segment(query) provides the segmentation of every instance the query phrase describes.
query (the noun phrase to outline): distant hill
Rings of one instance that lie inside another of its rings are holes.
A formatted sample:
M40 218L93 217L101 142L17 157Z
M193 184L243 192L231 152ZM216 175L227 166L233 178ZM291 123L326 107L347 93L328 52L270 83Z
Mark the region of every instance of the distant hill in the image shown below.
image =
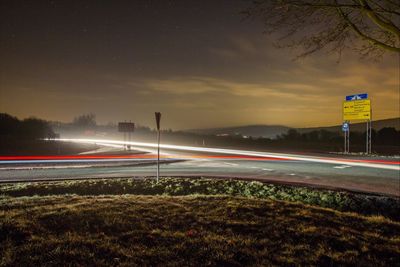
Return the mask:
M237 135L250 136L256 138L260 137L269 138L276 138L276 136L286 133L291 127L280 125L248 125L246 126L229 127L219 128L197 129L186 130L183 132L188 132L192 133L212 135L227 135L232 136ZM400 130L400 118L393 118L389 119L379 120L372 122L372 126L375 130L379 130L385 127L392 127L397 129L395 130ZM341 125L337 125L335 126L321 127L299 128L295 129L301 133L310 132L316 130L325 130L333 132L341 131ZM366 125L365 123L350 124L350 130L360 132L365 131Z
M270 138L274 138L278 135L285 133L290 129L290 127L278 125L247 125L249 126L228 127L224 128L220 128L198 129L187 130L184 132L189 132L193 133L213 135L229 135L231 136L236 135L251 136L256 138L259 137Z

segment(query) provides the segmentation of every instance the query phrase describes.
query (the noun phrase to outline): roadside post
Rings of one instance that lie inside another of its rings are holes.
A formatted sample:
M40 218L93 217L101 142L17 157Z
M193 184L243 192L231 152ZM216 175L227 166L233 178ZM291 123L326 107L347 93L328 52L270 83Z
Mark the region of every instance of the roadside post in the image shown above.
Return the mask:
M118 131L124 134L124 150L131 150L131 146L129 143L131 140L131 136L135 129L135 123L124 121L126 122L119 122L118 125ZM127 145L127 141L128 139L128 143Z
M155 116L157 128L157 162L157 183L159 182L160 166L159 168L160 154L160 127L161 113L159 112L155 112Z
M345 134L345 153L349 153L349 126L345 131L345 124L356 121L362 121L366 122L366 154L371 154L372 140L371 141L372 129L372 114L371 101L368 97L367 92L362 94L348 95L343 103L343 121L342 130ZM346 144L346 139L347 141L347 147Z
M345 121L342 126L342 130L344 133L344 153L347 154L349 153L349 130L350 132L349 126L349 122Z

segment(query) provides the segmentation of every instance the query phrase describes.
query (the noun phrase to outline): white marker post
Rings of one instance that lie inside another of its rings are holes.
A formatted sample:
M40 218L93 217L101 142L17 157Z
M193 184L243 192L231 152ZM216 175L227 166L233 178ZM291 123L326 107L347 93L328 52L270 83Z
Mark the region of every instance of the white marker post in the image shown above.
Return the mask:
M349 126L349 122L345 121L344 121L342 125L342 130L344 133L344 153L347 154L349 153L349 130L350 132Z
M159 112L155 112L155 116L157 127L157 144L158 142L157 151L157 184L159 181L159 174L160 170L159 166L160 156L160 125L161 113Z

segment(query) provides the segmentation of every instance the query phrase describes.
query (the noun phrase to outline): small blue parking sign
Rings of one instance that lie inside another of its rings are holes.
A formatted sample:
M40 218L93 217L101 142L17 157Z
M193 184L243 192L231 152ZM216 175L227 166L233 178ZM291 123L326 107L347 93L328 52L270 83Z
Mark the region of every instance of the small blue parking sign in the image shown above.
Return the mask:
M342 131L345 132L349 131L349 123L348 122L344 122L342 126Z

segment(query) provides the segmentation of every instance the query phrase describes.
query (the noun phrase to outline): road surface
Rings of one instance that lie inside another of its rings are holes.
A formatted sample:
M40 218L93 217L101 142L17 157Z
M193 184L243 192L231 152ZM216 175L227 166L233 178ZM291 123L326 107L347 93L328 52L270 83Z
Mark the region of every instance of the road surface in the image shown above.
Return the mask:
M398 159L364 158L329 156L317 156L249 151L225 149L168 145L162 145L162 162L161 171L161 176L197 176L242 178L272 181L276 182L304 184L332 188L387 194L400 196L400 164ZM147 154L123 155L108 155L88 154L76 156L54 157L45 158L41 157L18 157L10 158L0 157L0 182L86 178L131 177L155 176L154 158L155 160L155 145L147 143L129 142L136 149L148 152ZM59 141L94 143L119 149L123 146L123 142L109 140L65 139ZM88 163L98 165L88 167Z

